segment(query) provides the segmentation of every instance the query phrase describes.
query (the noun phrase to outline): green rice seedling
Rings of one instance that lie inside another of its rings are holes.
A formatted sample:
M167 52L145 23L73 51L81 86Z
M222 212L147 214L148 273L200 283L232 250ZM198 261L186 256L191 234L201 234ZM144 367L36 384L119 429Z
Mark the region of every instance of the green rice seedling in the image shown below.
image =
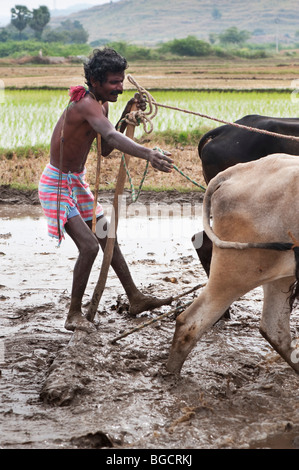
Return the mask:
M53 129L59 117L68 103L69 99L67 90L6 90L4 103L0 103L1 121L0 148L9 150L21 147L31 148L49 146ZM230 122L235 121L248 114L256 114L280 117L297 117L298 111L296 102L292 102L290 93L286 92L232 91L184 91L172 90L170 91L150 91L156 102L199 113ZM154 132L161 133L175 133L182 136L184 143L190 134L196 134L221 125L219 122L201 117L159 107L157 116L153 120ZM110 105L109 118L112 123L116 124L126 103L133 95L135 91L126 91L119 98L117 103ZM143 126L139 126L135 133L136 138L141 138L144 134Z
M5 101L0 105L1 115L1 125L0 148L5 149L15 149L19 147L35 147L49 145L54 125L68 102L67 94L61 92L56 90L7 90L5 94Z

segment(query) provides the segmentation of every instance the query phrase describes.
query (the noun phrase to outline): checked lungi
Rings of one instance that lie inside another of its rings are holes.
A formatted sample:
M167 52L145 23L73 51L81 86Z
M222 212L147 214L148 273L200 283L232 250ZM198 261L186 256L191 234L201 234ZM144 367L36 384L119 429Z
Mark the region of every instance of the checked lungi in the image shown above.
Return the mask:
M49 163L45 168L40 179L39 186L39 198L45 215L47 219L48 229L48 234L53 237L59 240L59 245L64 235L66 221L72 216L80 214L84 221L92 220L93 214L94 197L88 185L84 179L86 170L81 173L65 173L61 172L61 176L59 176L59 170ZM96 213L97 217L103 214L103 209L101 205L97 203ZM59 222L60 232L58 229L58 219L57 215L59 205Z

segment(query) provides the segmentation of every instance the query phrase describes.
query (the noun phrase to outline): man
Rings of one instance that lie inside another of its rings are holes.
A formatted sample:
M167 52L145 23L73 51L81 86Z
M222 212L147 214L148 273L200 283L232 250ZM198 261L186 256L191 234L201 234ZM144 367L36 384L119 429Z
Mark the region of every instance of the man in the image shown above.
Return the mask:
M106 156L115 148L127 154L148 160L154 168L164 172L170 172L172 168L172 160L159 152L143 147L122 134L126 126L123 122L119 133L108 120L108 102L116 102L119 94L123 93L123 85L127 64L126 60L113 50L106 48L102 50L96 50L84 67L87 90L82 87L76 87L72 91L70 104L58 121L52 135L50 154L50 162L46 167L41 178L39 188L39 197L47 219L49 234L61 240L64 230L72 238L79 250L79 256L74 268L70 307L65 324L65 328L72 331L76 328L91 331L94 327L81 312L82 300L94 260L98 254L99 244L104 251L106 238L96 236L91 230L93 206L93 196L84 178L84 168L91 145L98 132L101 136L102 155ZM142 294L134 283L116 240L111 264L124 288L130 303L130 311L133 315L171 302L171 297L164 300ZM96 233L100 234L107 223L102 208L98 203ZM144 108L143 97L133 99L129 101L123 113L122 117L129 111L134 100L140 109Z

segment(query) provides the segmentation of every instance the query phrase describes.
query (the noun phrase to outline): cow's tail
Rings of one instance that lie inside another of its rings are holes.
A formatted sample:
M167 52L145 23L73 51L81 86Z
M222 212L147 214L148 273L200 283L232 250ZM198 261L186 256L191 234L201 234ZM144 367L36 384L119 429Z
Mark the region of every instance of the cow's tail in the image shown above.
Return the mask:
M210 223L211 219L211 203L213 194L219 189L222 183L226 180L225 176L221 176L215 177L210 183L205 194L203 205L203 227L205 232L215 246L224 249L233 249L242 250L254 248L259 249L266 249L280 251L286 251L293 250L295 257L295 277L296 279L290 289L290 298L289 298L291 309L295 300L299 300L299 243L294 238L290 231L288 234L294 243L282 242L270 242L266 243L242 242L229 241L221 240L214 232Z

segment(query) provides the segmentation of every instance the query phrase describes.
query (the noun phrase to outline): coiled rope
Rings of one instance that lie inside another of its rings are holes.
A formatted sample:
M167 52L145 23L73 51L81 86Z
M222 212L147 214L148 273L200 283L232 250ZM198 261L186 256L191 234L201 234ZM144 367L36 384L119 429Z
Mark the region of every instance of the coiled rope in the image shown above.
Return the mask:
M148 134L152 132L153 126L152 119L157 115L158 109L156 102L152 95L145 89L135 81L131 75L127 75L128 80L135 86L139 94L145 96L149 106L148 112L143 111L139 109L136 111L131 112L126 115L123 120L127 123L136 126L143 125L144 131Z

